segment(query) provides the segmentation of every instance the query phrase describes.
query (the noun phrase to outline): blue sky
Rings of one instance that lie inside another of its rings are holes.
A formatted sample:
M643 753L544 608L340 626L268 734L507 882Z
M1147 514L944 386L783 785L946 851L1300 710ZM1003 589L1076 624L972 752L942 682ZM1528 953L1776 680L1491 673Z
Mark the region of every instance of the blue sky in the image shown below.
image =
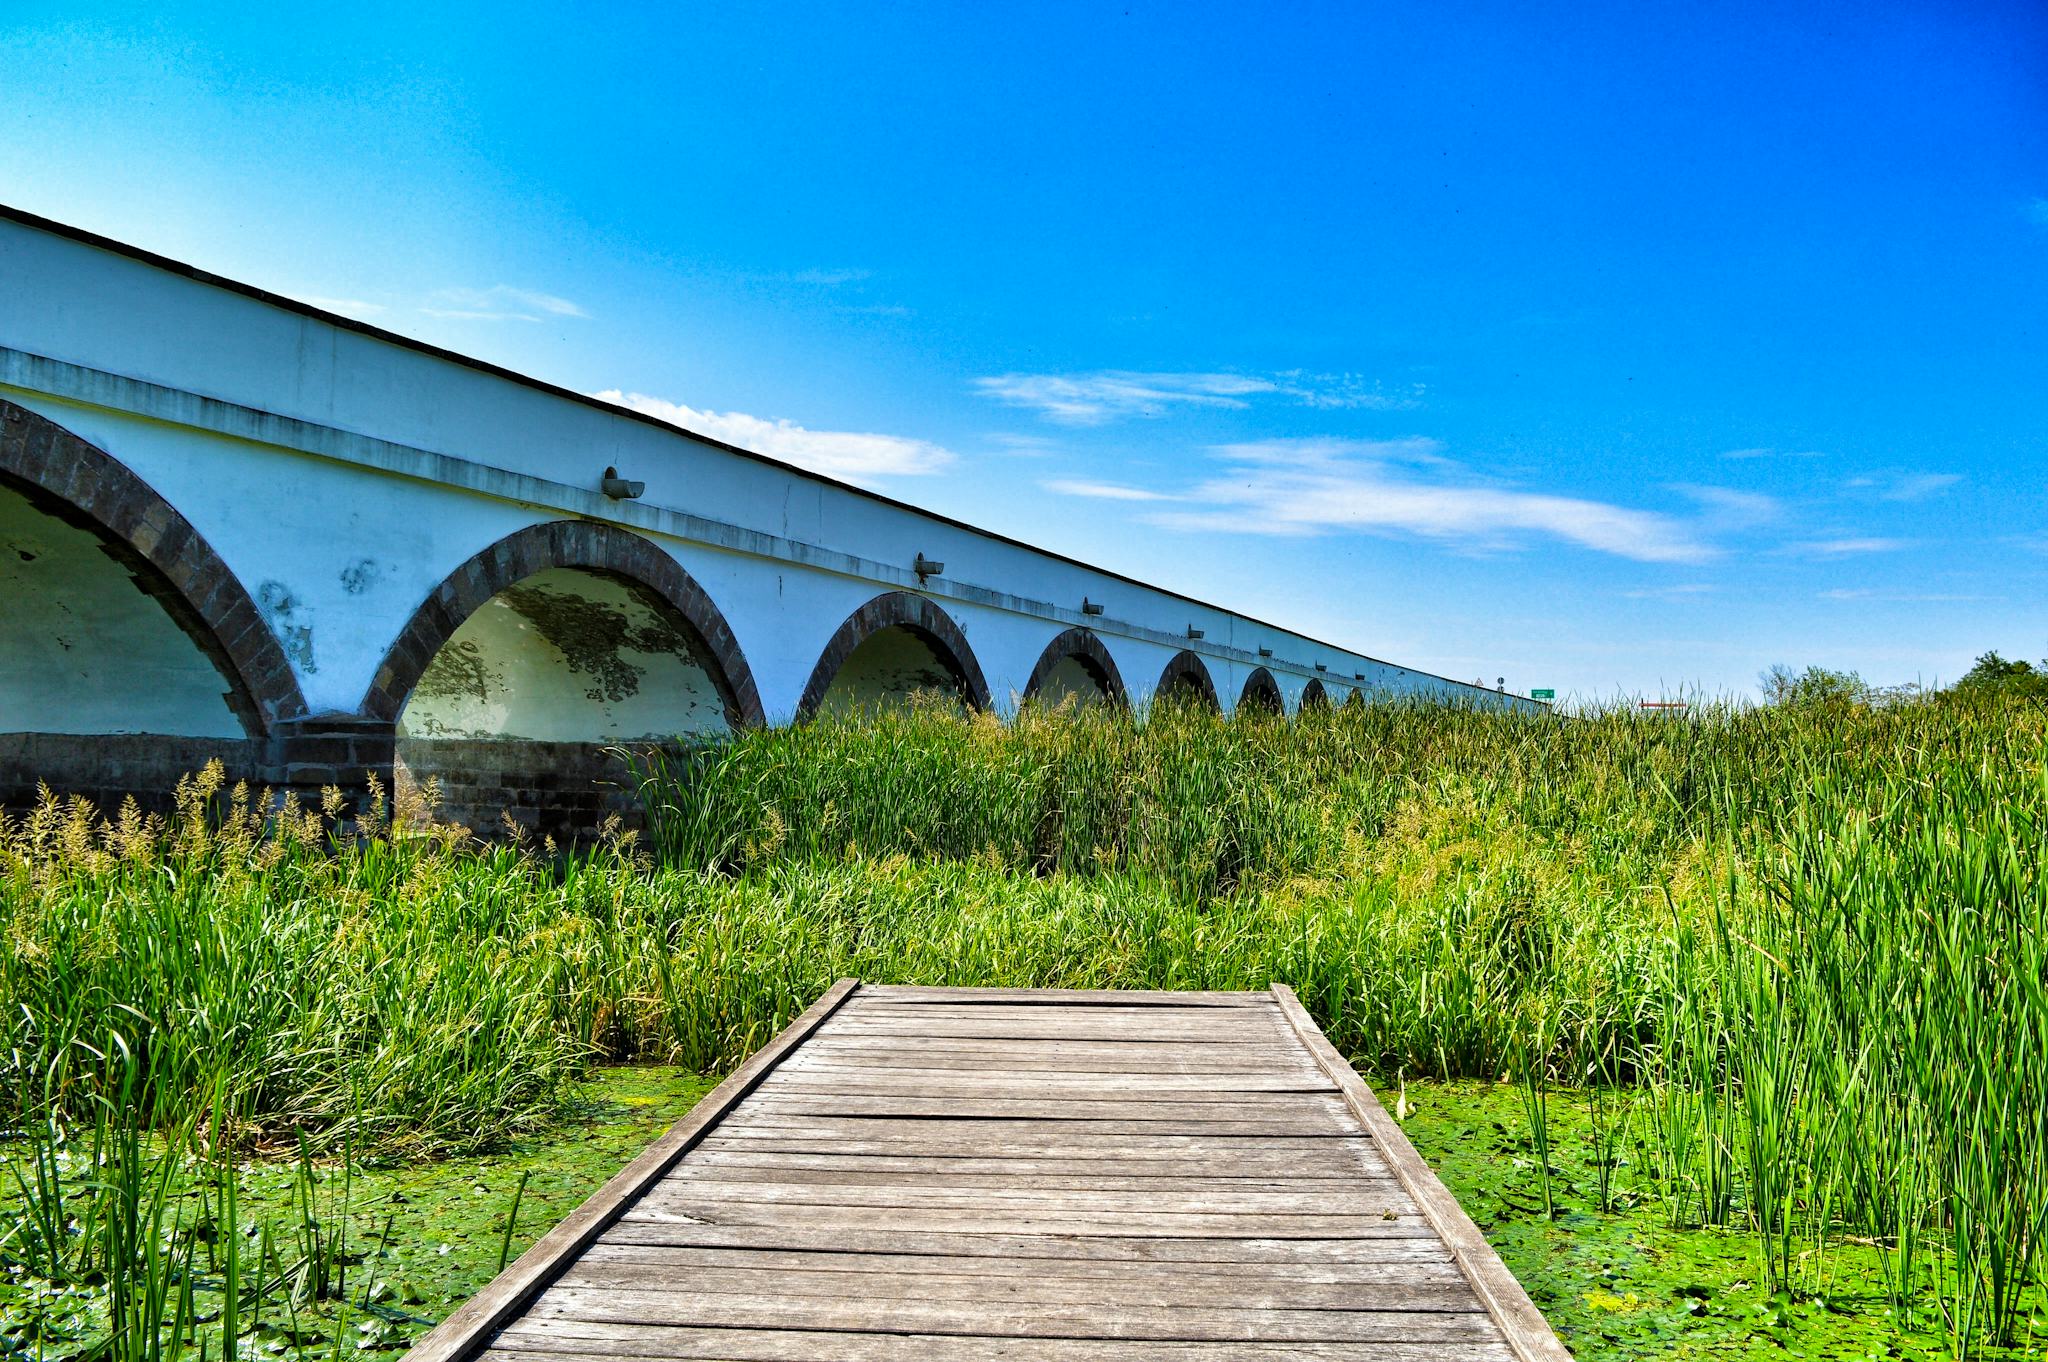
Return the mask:
M1983 649L2040 659L2048 638L2048 17L2037 4L1393 5L672 6L83 6L12 0L0 12L0 199L705 430L953 515L1414 666L1591 696L1744 690L1772 662L1854 667L1876 681L1953 679Z

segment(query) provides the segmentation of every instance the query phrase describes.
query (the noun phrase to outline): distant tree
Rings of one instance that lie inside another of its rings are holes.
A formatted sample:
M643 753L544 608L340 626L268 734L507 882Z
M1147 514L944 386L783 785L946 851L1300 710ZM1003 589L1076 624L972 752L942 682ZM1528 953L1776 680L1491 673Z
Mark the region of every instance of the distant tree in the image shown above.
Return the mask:
M2024 660L2007 660L1994 650L1979 656L1970 670L1952 688L1960 694L1998 694L2048 697L2048 660L2038 667Z
M1805 705L1847 705L1867 702L1873 695L1873 689L1856 671L1836 671L1813 664L1799 672L1784 664L1776 664L1759 674L1759 685L1768 703L1782 706Z

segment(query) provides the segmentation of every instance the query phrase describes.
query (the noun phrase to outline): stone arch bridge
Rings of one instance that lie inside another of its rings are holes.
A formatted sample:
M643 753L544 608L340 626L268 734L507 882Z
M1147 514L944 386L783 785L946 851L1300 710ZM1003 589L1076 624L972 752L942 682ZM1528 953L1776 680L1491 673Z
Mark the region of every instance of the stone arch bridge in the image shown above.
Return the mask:
M25 803L39 782L112 802L128 792L160 802L181 774L218 755L237 778L305 791L404 772L441 778L447 814L487 827L506 809L523 823L571 833L592 826L617 796L604 747L777 723L929 689L1005 714L1029 699L1143 702L1179 689L1218 705L1285 711L1378 696L1431 695L1495 707L1534 702L1399 667L838 483L562 389L12 210L0 210L0 802Z

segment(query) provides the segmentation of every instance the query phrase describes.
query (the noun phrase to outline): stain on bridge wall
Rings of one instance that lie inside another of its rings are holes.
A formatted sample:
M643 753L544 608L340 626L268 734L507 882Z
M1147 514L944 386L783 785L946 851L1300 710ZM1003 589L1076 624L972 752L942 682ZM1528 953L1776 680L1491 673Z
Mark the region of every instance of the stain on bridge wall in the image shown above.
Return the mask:
M534 836L551 836L560 844L589 841L608 815L619 814L630 827L639 821L623 764L604 749L613 743L637 746L726 732L726 705L688 630L666 606L629 581L589 571L550 568L503 590L461 624L425 670L399 719L396 779L406 787L438 786L435 816L493 838L505 834L508 821Z
M286 654L302 674L311 675L319 670L315 659L310 612L286 584L275 580L266 580L261 584L256 597L258 606Z
M555 742L606 742L722 733L727 726L724 702L684 627L634 585L599 573L550 568L501 592L461 624L426 669L399 719L399 738L525 739Z
M0 733L91 734L150 734L241 739L245 731L229 698L233 687L214 661L95 535L39 508L20 490L0 485Z

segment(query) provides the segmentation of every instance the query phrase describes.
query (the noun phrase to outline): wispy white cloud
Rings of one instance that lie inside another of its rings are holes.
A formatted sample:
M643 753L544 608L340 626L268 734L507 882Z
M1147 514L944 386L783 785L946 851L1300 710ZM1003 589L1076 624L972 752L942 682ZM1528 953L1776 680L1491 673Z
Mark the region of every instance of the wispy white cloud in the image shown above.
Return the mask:
M1829 539L1802 541L1785 546L1789 552L1826 558L1897 552L1913 547L1914 541L1905 539L1873 537L1848 537Z
M1020 458L1045 458L1062 451L1064 447L1060 441L1046 436L1005 432L999 432L984 437L989 445L1002 454Z
M1703 518L1714 530L1726 532L1753 528L1779 520L1783 513L1783 505L1777 498L1764 494L1718 486L1691 484L1675 484L1672 488L1702 507Z
M1061 374L1008 373L974 379L976 392L1011 406L1029 409L1056 423L1089 427L1128 417L1157 417L1180 408L1242 409L1259 397L1278 397L1317 409L1353 408L1396 409L1416 406L1423 389L1418 385L1405 393L1390 394L1354 375L1318 375L1293 370L1264 375L1222 373L1105 371Z
M446 288L435 291L419 309L422 313L442 319L538 322L550 317L567 318L585 318L589 315L574 302L550 294L504 285L498 285L488 288Z
M1008 405L1032 409L1048 419L1065 424L1097 425L1122 416L1156 416L1176 407L1243 408L1249 395L1272 391L1269 380L1226 374L1156 374L1108 372L1076 375L1012 373L975 379L975 390Z
M1230 471L1191 490L1182 499L1209 509L1157 512L1146 517L1154 523L1181 530L1305 536L1344 531L1411 535L1474 550L1514 549L1533 538L1558 540L1621 557L1648 562L1704 562L1719 554L1698 525L1682 518L1584 498L1554 495L1480 481L1445 458L1432 440L1364 441L1306 438L1227 445L1213 451Z
M1714 593L1717 588L1711 583L1686 583L1667 586L1631 589L1621 593L1625 598L1672 601L1693 600Z
M1818 593L1819 599L1834 601L1861 601L1907 603L1943 603L1993 601L2007 599L2002 596L1974 594L1901 592L1879 589L1859 589L1837 588Z
M1852 478L1843 485L1854 491L1870 493L1883 500L1905 502L1925 500L1963 482L1963 475L1951 473L1924 473L1896 473Z
M1128 485L1077 479L1061 479L1042 482L1041 486L1046 490L1062 495L1088 498L1135 502L1157 502L1180 500L1174 495Z
M693 433L703 435L856 485L869 485L880 478L936 474L955 462L956 456L940 445L912 438L878 433L813 430L787 420L770 420L743 413L701 410L663 399L614 389L592 394L596 398L649 415Z
M1822 451L1806 450L1781 450L1769 447L1750 447L1726 451L1720 457L1727 460L1747 460L1789 458L1808 459L1824 457Z

